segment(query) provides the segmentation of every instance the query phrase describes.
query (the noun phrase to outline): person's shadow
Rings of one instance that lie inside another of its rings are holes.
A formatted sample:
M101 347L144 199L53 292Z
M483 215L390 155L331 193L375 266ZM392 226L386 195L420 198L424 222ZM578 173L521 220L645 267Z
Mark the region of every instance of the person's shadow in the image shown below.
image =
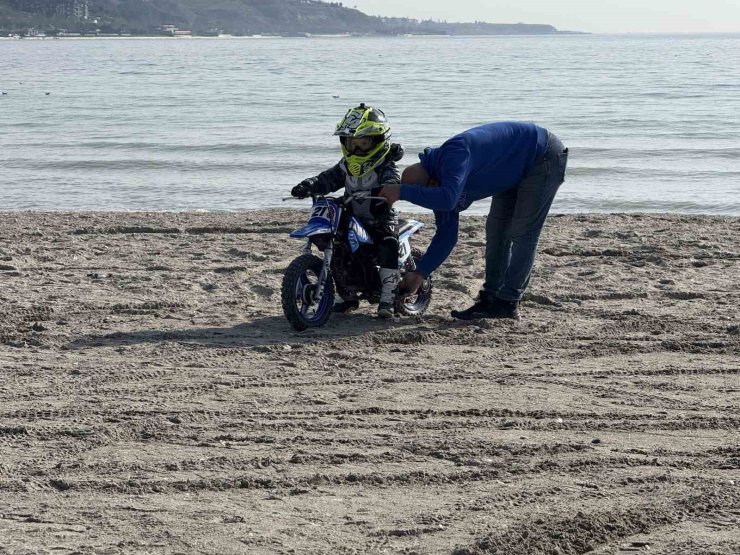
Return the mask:
M294 331L283 316L265 316L229 327L186 328L180 329L147 329L86 335L69 343L67 347L72 350L100 347L116 347L140 344L170 342L177 342L217 348L240 347L267 347L280 344L298 344L328 341L394 329L419 327L419 321L414 318L405 318L389 320L382 320L368 314L352 314L348 315L333 315L327 324L319 328L311 328L302 332Z

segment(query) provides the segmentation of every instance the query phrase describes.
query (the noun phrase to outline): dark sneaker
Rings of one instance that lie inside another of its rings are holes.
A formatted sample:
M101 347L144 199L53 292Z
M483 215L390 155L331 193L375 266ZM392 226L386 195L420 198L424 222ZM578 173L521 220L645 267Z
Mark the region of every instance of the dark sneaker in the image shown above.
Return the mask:
M453 310L451 313L452 317L463 320L474 320L487 318L498 319L512 319L519 320L520 316L518 308L520 302L516 301L507 301L495 298L491 298L481 293L480 299L467 309L462 311Z
M377 313L379 318L387 319L392 317L394 313L394 304L390 302L381 302L378 307Z
M517 320L521 320L521 316L519 310L519 301L509 301L500 299L496 299L495 304L499 305L498 306L499 318L505 318Z
M333 313L346 313L359 308L359 300L350 300L348 301L344 301L334 304L333 309Z
M478 300L470 307L461 311L455 310L451 311L451 316L458 319L465 320L475 320L485 318L497 318L494 304L485 300Z

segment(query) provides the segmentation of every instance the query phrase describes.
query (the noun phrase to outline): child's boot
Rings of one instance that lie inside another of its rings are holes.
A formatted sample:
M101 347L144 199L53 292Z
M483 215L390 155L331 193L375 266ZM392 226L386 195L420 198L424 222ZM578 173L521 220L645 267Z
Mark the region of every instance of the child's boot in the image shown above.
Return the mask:
M400 281L400 271L397 269L382 268L379 270L382 287L379 306L378 307L378 316L381 318L388 318L393 317L395 297L398 285Z

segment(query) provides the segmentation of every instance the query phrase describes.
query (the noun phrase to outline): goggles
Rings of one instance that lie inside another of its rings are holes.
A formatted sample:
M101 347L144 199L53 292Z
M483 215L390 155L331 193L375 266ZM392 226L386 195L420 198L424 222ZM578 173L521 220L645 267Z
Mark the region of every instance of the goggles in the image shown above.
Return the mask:
M365 136L363 137L340 137L341 144L344 146L349 155L360 156L367 156L373 148L377 145L377 141L375 137Z

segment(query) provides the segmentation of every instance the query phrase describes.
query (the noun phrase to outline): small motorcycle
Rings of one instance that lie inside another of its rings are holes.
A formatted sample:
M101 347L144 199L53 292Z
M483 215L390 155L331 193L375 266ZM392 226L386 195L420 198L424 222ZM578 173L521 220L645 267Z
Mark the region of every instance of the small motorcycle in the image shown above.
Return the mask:
M305 240L305 246L302 254L290 263L284 274L281 290L282 305L285 316L295 330L299 331L324 325L332 314L336 290L344 300L366 300L373 304L379 303L382 285L380 280L377 250L370 236L358 218L352 214L350 202L354 199L373 200L386 200L381 197L375 197L356 193L342 197L314 195L310 218L305 226L292 232L289 237ZM425 224L414 220L400 220L399 225L399 253L398 262L402 277L409 272L415 271L422 252L411 247L410 240ZM420 316L429 308L432 292L432 278L427 278L418 292L414 296L396 300L396 313L412 316ZM313 246L323 254L323 258L312 253Z

